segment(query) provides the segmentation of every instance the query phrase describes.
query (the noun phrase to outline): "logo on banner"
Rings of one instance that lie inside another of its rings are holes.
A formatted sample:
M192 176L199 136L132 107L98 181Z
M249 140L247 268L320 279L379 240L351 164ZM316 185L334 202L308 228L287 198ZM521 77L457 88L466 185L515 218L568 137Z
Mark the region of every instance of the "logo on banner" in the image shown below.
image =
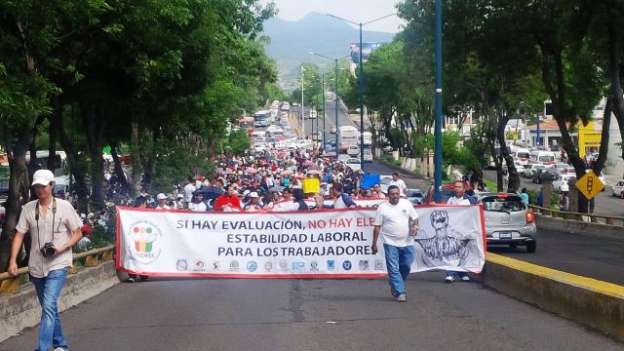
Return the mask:
M336 269L335 260L331 259L329 260L327 260L327 270L330 271L334 271Z
M319 268L318 263L317 261L312 261L310 264L310 272L319 272Z
M238 272L240 268L239 263L238 261L234 260L235 261L231 261L229 265L229 270L233 272Z
M213 270L216 271L220 271L221 265L219 261L214 261L212 265L213 266Z
M376 259L374 265L375 270L385 270L385 264L383 260Z
M279 266L282 271L288 271L288 262L285 260L280 260L279 262Z
M194 265L193 270L195 272L205 272L206 270L205 268L206 264L201 260L196 260Z
M267 272L271 272L273 268L273 265L271 261L266 261L264 264L264 270Z
M187 271L188 269L188 263L186 259L178 259L176 263L176 270L181 271Z
M350 260L345 260L342 265L343 269L348 271L351 270L352 266L352 264Z
M254 261L249 261L247 264L247 271L251 272L255 272L257 269L257 263Z
M292 262L292 271L295 272L304 272L305 270L305 262L297 260L296 260Z
M133 240L132 251L132 256L138 261L144 264L149 264L155 261L161 255L161 249L159 244L159 240L162 236L160 229L153 223L146 221L139 221L131 225L129 229L130 233L129 237Z
M369 261L367 260L360 260L358 266L360 271L365 271L369 270Z

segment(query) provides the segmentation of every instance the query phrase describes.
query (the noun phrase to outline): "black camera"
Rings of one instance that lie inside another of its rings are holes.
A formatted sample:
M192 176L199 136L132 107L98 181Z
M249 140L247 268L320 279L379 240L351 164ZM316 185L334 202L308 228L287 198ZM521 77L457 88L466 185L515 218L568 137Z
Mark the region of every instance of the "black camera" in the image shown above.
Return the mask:
M41 254L46 258L54 256L54 255L56 252L56 250L53 243L51 242L46 242L40 250Z

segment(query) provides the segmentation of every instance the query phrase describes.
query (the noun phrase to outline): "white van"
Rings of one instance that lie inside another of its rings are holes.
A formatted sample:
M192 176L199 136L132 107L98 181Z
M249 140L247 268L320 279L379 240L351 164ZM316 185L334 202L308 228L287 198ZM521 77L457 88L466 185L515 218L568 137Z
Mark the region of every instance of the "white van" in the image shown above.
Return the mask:
M541 164L547 167L552 167L556 164L557 160L557 155L555 152L549 151L538 150L536 151L531 152L530 157L530 161Z

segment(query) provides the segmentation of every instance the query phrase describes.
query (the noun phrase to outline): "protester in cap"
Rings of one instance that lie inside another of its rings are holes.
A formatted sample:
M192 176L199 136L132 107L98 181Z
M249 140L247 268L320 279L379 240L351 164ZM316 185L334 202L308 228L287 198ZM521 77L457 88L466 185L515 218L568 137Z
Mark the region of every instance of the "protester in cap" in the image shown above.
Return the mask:
M167 196L163 193L159 193L157 196L158 204L156 208L156 210L166 210L171 209L171 207L167 205Z
M241 204L240 199L237 194L237 188L236 184L231 184L226 185L226 193L216 198L213 207L215 211L226 212L239 212L241 209Z
M208 209L206 204L204 201L204 197L202 192L195 192L193 199L193 202L189 205L189 209L194 212L207 212Z
M249 200L249 204L245 205L244 210L247 212L255 212L262 211L262 207L261 207L259 202L260 198L258 193L254 191L255 192L251 192L248 194Z
M37 350L49 350L50 348L67 350L68 346L62 327L58 310L58 301L72 263L72 248L82 237L82 221L70 203L64 200L54 198L53 194L54 182L54 175L51 171L43 169L34 172L32 186L37 199L29 202L23 206L16 228L16 232L13 239L9 261L8 272L11 276L17 276L18 271L17 260L26 232L31 234L31 242L28 265L30 280L33 284L42 308Z
M406 290L405 283L409 275L411 265L414 259L413 237L418 229L418 216L413 206L408 200L400 198L400 189L395 185L388 186L388 201L380 204L376 211L373 235L373 240L371 248L373 254L377 254L377 241L380 235L382 236L389 282L392 296L399 302L406 302Z

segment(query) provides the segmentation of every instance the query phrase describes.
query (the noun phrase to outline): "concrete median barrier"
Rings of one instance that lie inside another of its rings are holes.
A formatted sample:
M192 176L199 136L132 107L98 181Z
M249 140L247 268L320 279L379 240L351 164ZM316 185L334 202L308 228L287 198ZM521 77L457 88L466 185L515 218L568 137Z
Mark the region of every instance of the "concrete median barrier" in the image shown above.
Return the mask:
M576 220L559 218L542 215L538 215L536 223L539 230L550 230L567 232L573 234L584 235L599 238L610 238L624 240L624 227L615 225L586 222Z
M37 296L31 283L23 287L21 291L15 294L4 294L0 295L0 336L0 342L12 336L16 335L25 328L32 327L39 323L41 313L41 309L37 300ZM88 299L97 295L119 283L113 261L108 261L96 267L86 268L80 270L75 274L69 275L59 303L60 312L66 310Z
M484 271L479 278L485 286L509 296L536 306L544 310L574 321L606 334L624 343L624 287L622 286L559 271L503 256L489 253Z

